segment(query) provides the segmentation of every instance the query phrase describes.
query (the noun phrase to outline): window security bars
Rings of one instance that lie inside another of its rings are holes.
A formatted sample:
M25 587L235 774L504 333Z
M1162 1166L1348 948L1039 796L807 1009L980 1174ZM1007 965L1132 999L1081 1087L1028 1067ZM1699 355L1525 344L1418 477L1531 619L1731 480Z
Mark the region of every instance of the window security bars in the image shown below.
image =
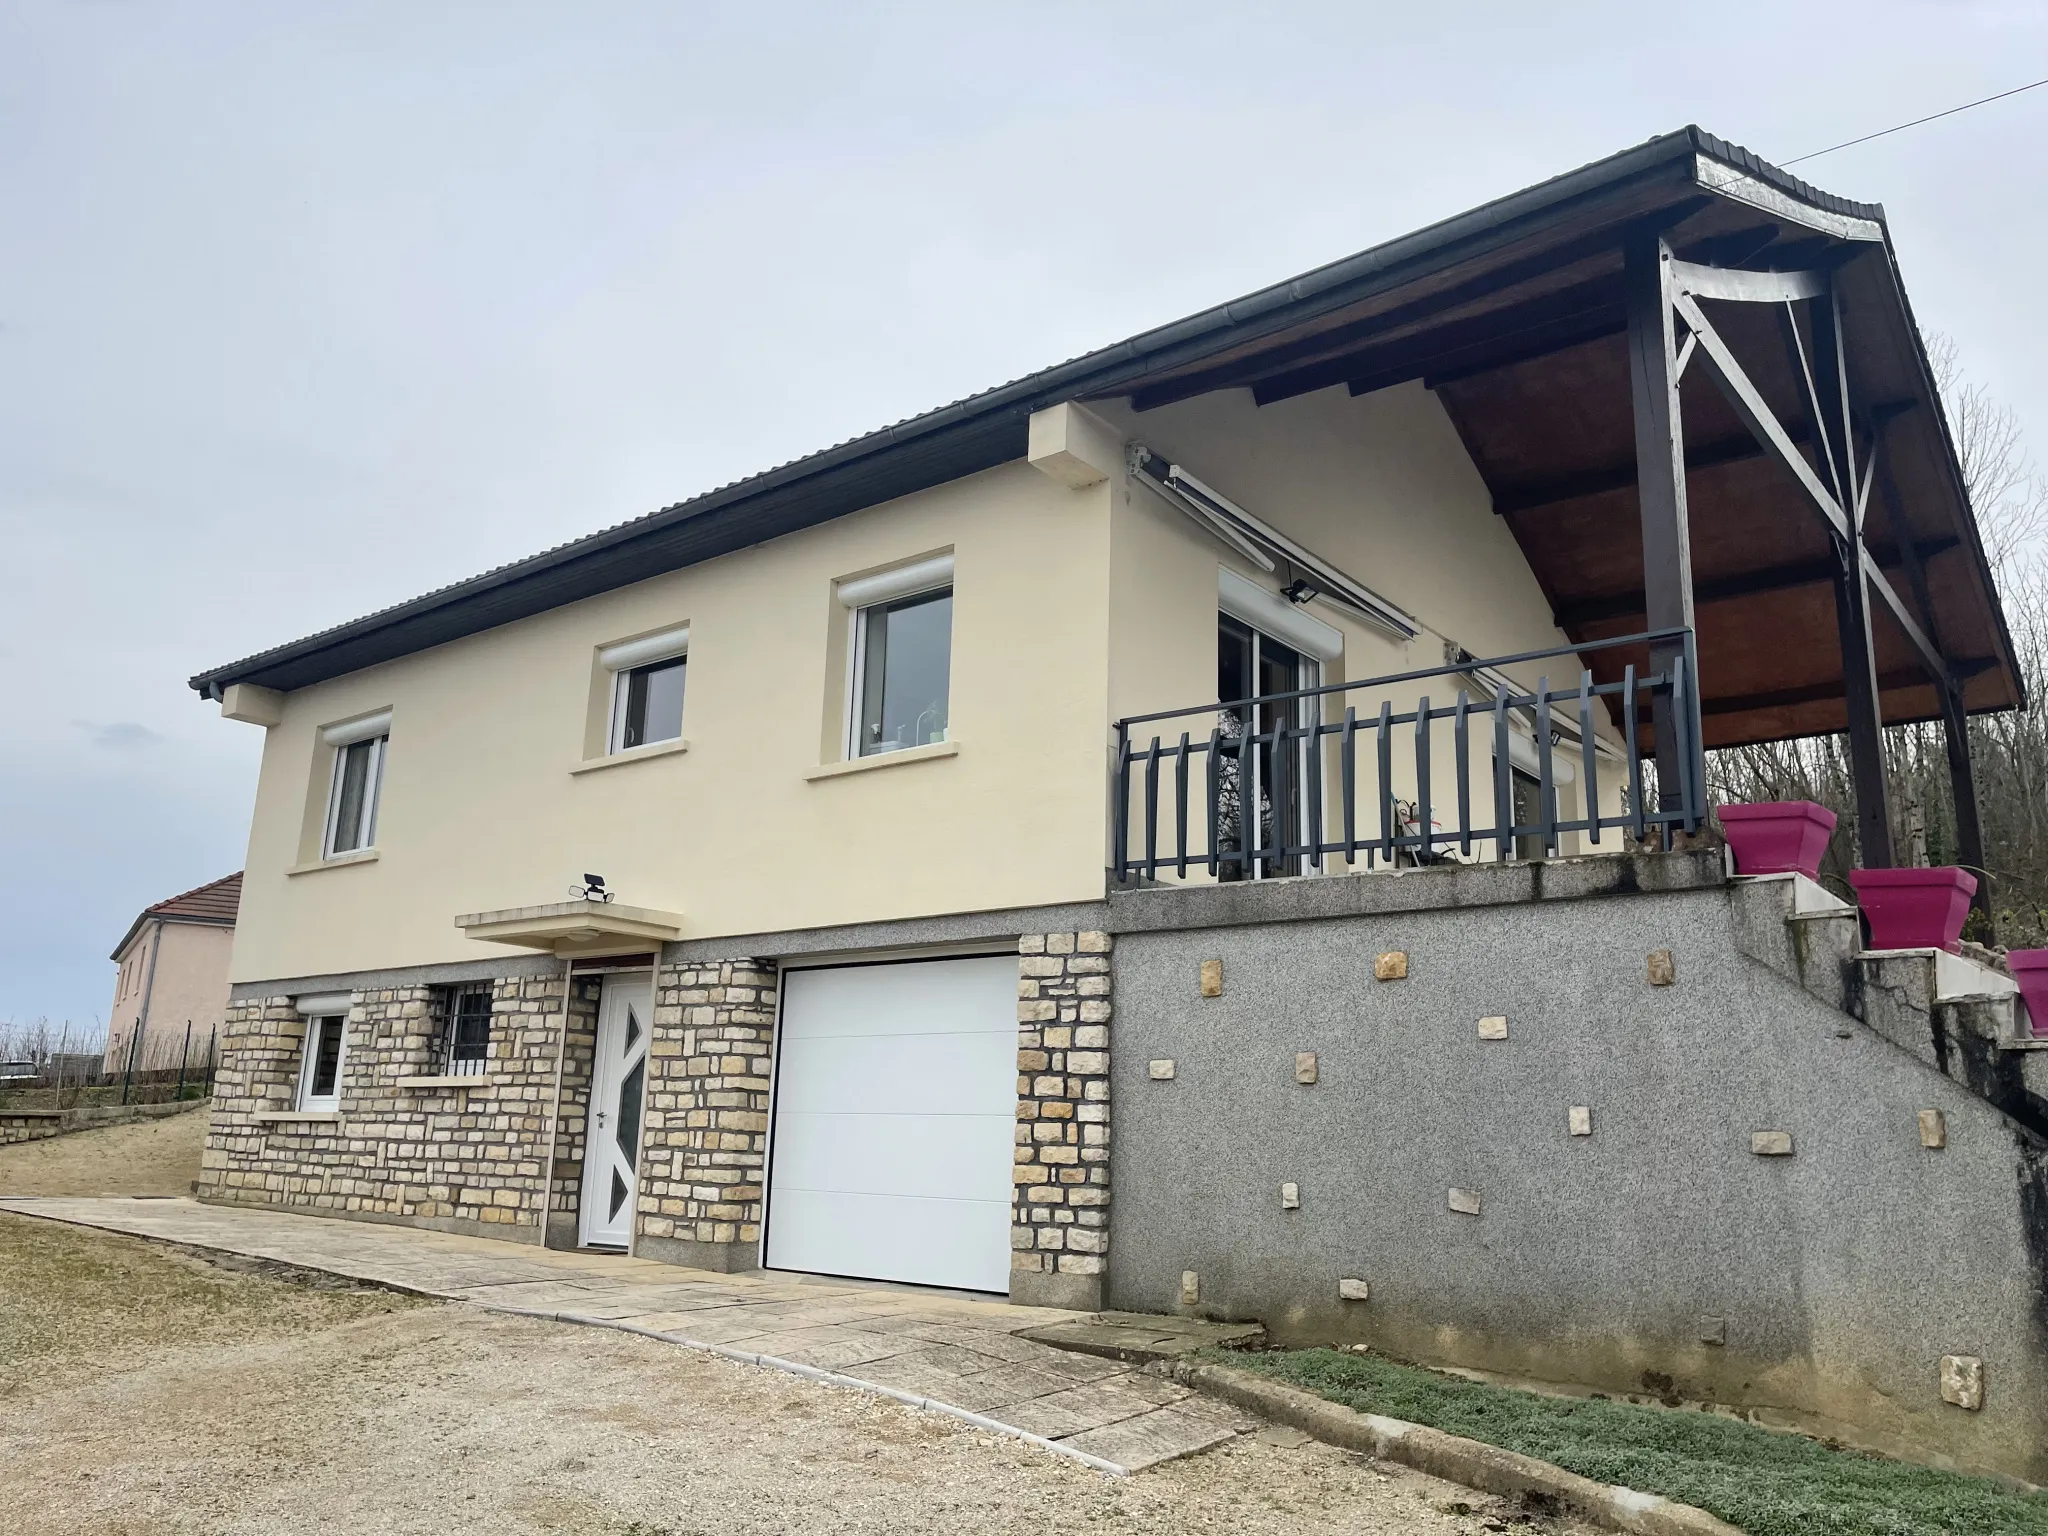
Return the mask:
M1596 850L1612 830L1614 850L1702 827L1706 813L1694 636L1677 629L1127 718L1117 722L1112 873L1118 885L1198 878L1227 881L1314 872L1334 858L1368 867L1541 857L1557 853L1562 835L1581 832ZM1647 647L1656 671L1628 663L1618 681L1597 684L1583 667L1575 685L1519 691L1497 670L1613 649ZM1640 733L1652 718L1670 721L1669 783L1646 788ZM1472 700L1462 687L1449 702L1433 702L1421 688L1434 678L1470 675L1505 684L1490 699ZM1626 756L1617 762L1596 745L1596 710L1618 713ZM1182 730L1176 740L1139 729L1177 721L1208 724L1206 737ZM1382 694L1377 710L1362 716L1341 695ZM1559 783L1576 781L1577 814L1560 814ZM1437 777L1444 765L1453 769L1447 789Z
M486 1072L492 1008L492 988L487 985L453 988L445 995L444 1008L443 1064L446 1075L454 1076L481 1075Z

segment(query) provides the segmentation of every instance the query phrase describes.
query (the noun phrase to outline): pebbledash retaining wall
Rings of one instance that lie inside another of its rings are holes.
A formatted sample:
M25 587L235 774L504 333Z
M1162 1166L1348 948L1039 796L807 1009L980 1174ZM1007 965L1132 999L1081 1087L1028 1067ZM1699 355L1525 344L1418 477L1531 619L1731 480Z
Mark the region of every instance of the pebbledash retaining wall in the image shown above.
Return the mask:
M1399 1358L1573 1390L1725 1405L1865 1446L2048 1483L2048 1140L1935 1066L1780 972L1819 960L1821 927L1788 914L1786 885L1726 881L1712 856L1672 855L1402 871L1399 875L1112 896L1118 1006L1113 1307L1261 1321L1284 1344L1363 1343ZM1829 916L1853 966L1854 917ZM1938 1010L1916 1026L1941 1033Z

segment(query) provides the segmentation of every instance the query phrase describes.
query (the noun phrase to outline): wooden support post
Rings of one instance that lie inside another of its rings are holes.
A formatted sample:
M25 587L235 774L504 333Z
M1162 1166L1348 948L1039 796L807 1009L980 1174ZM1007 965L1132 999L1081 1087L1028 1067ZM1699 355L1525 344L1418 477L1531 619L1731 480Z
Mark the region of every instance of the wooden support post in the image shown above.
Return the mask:
M1660 237L1633 244L1626 253L1628 340L1644 569L1647 627L1654 631L1692 629L1693 612L1686 483L1670 272L1672 252ZM1694 744L1693 757L1700 741L1697 679L1689 679L1688 697L1695 715L1683 730L1674 719L1671 690L1661 690L1652 699L1660 809L1674 810L1682 804L1684 787L1704 781L1679 745L1681 737ZM1681 640L1655 646L1650 657L1652 670L1667 674L1685 651Z
M1862 500L1856 481L1856 451L1851 432L1845 357L1841 344L1839 302L1832 288L1810 302L1819 435L1825 443L1847 529L1846 542L1838 541L1839 568L1834 581L1861 865L1873 869L1894 867L1894 860L1883 758L1881 707L1876 675L1863 556Z

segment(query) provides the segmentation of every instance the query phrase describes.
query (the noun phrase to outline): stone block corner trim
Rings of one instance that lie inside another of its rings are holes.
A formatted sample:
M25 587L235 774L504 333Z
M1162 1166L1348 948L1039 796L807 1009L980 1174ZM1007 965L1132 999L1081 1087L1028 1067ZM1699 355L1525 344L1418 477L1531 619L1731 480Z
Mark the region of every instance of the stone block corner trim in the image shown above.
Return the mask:
M1109 1244L1110 1030L1112 1017L1111 936L1101 931L1026 935L1019 940L1018 1073L1011 1235L1011 1274L1069 1277L1098 1284L1107 1270ZM1172 1063L1153 1062L1147 1068L1152 1079L1171 1079Z

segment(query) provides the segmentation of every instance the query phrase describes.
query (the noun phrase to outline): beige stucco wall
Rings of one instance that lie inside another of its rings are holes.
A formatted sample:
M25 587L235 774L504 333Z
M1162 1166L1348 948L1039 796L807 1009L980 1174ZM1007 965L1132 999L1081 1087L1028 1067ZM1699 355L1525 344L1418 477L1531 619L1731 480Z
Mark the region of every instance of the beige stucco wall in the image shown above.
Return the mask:
M1102 892L1103 724L1107 714L1107 491L1064 489L1020 461L762 545L288 695L264 750L233 969L235 980L269 979L506 954L456 932L456 914L562 900L582 872L603 874L622 903L682 913L690 937L1090 898ZM834 600L834 581L950 549L955 559L950 738L958 754L809 780L804 773L831 759L844 696L847 611ZM685 623L691 627L683 751L572 775L584 756L598 646ZM287 872L314 859L332 753L318 745L322 726L388 707L392 715L374 861Z
M191 1022L191 1062L203 1061L210 1033L222 1022L228 1000L230 955L234 942L234 928L225 925L146 921L119 963L109 1022L106 1069L119 1071L128 1064L129 1041L147 1002L146 1029L136 1062L138 1069L175 1066L187 1021ZM152 950L155 954L154 975L151 971Z
M1120 715L1214 699L1218 567L1276 586L1120 470L1094 486L1071 490L1022 461L287 696L267 737L232 976L244 982L502 955L454 930L456 914L559 901L584 871L602 874L623 903L681 913L686 937L706 937L1099 897L1109 852L1109 724ZM1344 632L1344 654L1325 679L1369 677L1440 664L1446 636L1482 656L1563 644L1540 591L1435 397L1413 385L1354 400L1340 387L1260 410L1239 390L1136 416L1114 402L1093 408L1116 429L1169 456L1423 620L1429 632L1403 644L1323 603L1309 611ZM947 550L956 560L949 755L816 778L837 757L848 618L833 583ZM600 745L604 707L598 647L682 624L691 626L684 751L573 774ZM375 860L320 866L316 854L332 759L320 729L385 708L392 712ZM1362 716L1380 701L1354 695Z
M1324 682L1378 677L1441 666L1447 639L1482 658L1569 644L1437 397L1416 383L1353 398L1342 385L1260 408L1247 390L1222 391L1140 414L1112 402L1092 407L1121 432L1174 462L1399 606L1427 627L1405 643L1327 603L1311 603L1305 612L1344 634L1342 661L1324 666ZM1111 700L1114 715L1138 714L1216 696L1216 571L1223 566L1276 593L1282 580L1246 562L1142 484L1121 476L1115 487L1112 526ZM1388 698L1396 711L1413 708L1422 690L1439 706L1454 701L1461 679L1441 678L1424 685L1346 693L1328 718L1353 705L1365 719ZM1534 687L1543 672L1554 688L1576 683L1577 663L1566 657L1556 664L1506 668L1523 686ZM1412 728L1398 730L1393 772L1397 796L1414 796ZM1432 731L1436 793L1454 794L1450 726ZM1601 801L1610 814L1618 804L1621 767L1603 761ZM1474 744L1472 793L1485 802L1489 758ZM1153 727L1172 743L1183 728L1205 735L1209 721L1178 720ZM1580 815L1577 786L1559 786L1561 816ZM1619 739L1604 708L1596 712L1596 733L1612 742ZM1580 851L1574 836L1562 851Z

